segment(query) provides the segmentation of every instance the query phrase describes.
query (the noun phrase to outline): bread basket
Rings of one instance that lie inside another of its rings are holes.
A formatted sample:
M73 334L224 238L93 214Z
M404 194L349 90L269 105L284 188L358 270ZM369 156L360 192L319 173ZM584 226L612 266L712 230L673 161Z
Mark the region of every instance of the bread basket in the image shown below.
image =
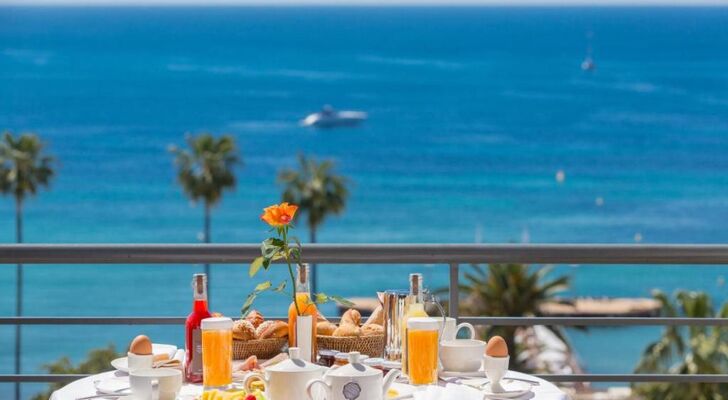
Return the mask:
M342 337L317 335L317 344L319 349L333 350L341 352L349 352L356 351L371 357L383 357L385 342L384 335L358 336L354 336Z
M283 351L288 342L288 337L282 338L257 339L251 340L233 340L233 359L246 359L253 355L260 359L270 359L277 355Z

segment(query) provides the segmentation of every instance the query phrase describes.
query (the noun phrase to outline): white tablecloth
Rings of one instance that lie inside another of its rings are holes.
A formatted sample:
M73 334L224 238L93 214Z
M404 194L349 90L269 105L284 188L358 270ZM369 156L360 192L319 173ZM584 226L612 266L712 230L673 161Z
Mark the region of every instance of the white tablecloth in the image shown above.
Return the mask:
M123 372L112 371L87 377L73 382L53 393L50 400L75 400L80 397L90 396L96 394L94 382L117 376L127 376ZM536 400L568 400L566 394L560 390L553 384L544 380L526 374L510 371L505 375L508 377L518 377L537 381L541 384L533 387L533 393L519 400L533 399ZM182 389L179 398L181 400L191 400L201 393L202 389L200 385L185 384Z

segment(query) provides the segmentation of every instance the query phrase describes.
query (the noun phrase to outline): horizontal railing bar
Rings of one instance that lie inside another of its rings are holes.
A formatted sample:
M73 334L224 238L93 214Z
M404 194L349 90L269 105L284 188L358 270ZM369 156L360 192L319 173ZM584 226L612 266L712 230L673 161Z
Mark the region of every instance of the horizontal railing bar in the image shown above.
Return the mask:
M33 383L56 382L69 382L87 377L90 375L84 374L22 374L18 375L14 374L0 374L0 383L18 382L23 383Z
M674 318L652 317L590 317L586 318L574 317L460 317L458 322L466 322L476 325L515 326L551 325L560 326L728 326L728 318ZM0 325L137 325L179 325L185 323L185 317L0 317ZM272 317L268 319L286 320L288 317ZM329 318L329 320L338 322L339 318Z
M660 317L464 317L460 316L459 322L466 322L476 325L515 326L551 325L562 326L728 326L728 318L684 318L678 317L674 318Z
M305 262L324 264L389 263L393 264L412 263L416 264L487 263L594 264L728 264L728 245L675 245L669 244L637 245L587 244L305 244L303 253ZM0 246L0 264L157 264L248 263L260 254L259 244L6 244Z
M645 374L536 374L536 376L551 382L563 383L568 382L631 382L638 383L658 382L681 383L728 383L728 375L710 374Z
M681 383L728 383L728 375L708 374L697 374L693 375L681 374L536 374L536 376L551 382L559 383L578 382L624 382L639 383L658 382ZM68 382L87 377L90 375L78 374L22 374L18 375L12 374L0 374L0 383L18 382L25 383L60 382Z

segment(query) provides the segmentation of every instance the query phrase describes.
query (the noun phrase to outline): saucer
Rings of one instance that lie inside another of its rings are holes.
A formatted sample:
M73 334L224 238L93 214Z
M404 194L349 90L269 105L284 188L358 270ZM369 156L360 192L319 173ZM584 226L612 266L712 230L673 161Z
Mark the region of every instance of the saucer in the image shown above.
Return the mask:
M125 376L114 376L98 381L94 382L95 389L101 394L107 394L111 395L120 394L125 394L130 393L130 385L129 378Z
M485 372L482 368L477 371L463 372L442 370L438 371L438 376L442 378L449 378L462 377L467 378L471 377L474 378L485 377Z
M510 380L507 377L501 380L500 384L504 391L500 392L493 391L490 381L480 388L486 398L499 399L506 399L519 398L532 391L532 385L528 383L520 381Z

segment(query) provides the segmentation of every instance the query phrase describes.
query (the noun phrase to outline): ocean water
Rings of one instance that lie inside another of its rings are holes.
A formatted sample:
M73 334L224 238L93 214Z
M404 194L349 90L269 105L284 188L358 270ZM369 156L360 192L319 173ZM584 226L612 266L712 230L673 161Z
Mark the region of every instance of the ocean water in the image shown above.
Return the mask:
M25 204L25 239L35 243L124 243L197 242L203 210L185 199L175 181L168 144L183 144L185 133L207 131L235 135L246 165L238 171L238 185L213 212L213 242L259 242L268 233L258 218L261 208L280 199L277 171L295 165L297 153L336 161L338 171L348 177L352 195L343 216L329 218L319 231L320 242L505 242L527 240L539 243L633 243L638 234L644 243L724 243L728 238L728 11L724 8L137 8L0 8L0 129L38 132L58 159L58 174L51 187ZM190 308L189 277L202 266L27 265L24 303L27 315L50 316L115 315L183 316ZM721 303L728 298L720 280L728 271L723 266L559 266L556 273L572 276L571 295L648 297L652 288L705 290ZM123 348L131 337L142 330L158 341L182 344L182 331L175 327L68 327L24 326L23 372L37 372L42 364L66 354L78 361L89 349L111 343ZM630 372L647 342L659 334L659 328L612 328L569 333L586 370L596 373ZM406 285L406 274L420 270L431 288L446 285L445 265L363 266L321 267L321 290L348 296L371 296L377 290ZM214 266L212 308L234 316L254 283L246 278L246 265ZM325 104L368 112L371 118L358 129L318 131L299 128L297 121ZM14 314L14 266L0 267L0 315ZM12 373L13 328L0 328L0 373ZM0 242L14 242L13 202L0 200ZM266 314L282 314L287 298L267 295L257 306ZM587 74L578 68L587 48L586 32L593 32L592 46L597 69ZM28 396L43 385L26 385L23 393ZM0 386L0 398L10 393L11 385ZM554 179L560 169L566 174L562 185ZM273 269L271 278L283 278L283 270Z

